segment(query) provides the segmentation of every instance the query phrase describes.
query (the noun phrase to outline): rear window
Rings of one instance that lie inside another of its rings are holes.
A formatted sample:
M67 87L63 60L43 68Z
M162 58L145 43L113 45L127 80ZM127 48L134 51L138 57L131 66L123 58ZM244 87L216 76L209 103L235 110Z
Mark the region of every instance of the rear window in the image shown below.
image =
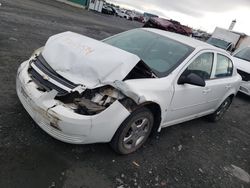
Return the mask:
M218 54L217 57L217 63L215 75L216 78L221 78L225 77L232 76L233 70L233 64L231 60L227 57L223 55Z

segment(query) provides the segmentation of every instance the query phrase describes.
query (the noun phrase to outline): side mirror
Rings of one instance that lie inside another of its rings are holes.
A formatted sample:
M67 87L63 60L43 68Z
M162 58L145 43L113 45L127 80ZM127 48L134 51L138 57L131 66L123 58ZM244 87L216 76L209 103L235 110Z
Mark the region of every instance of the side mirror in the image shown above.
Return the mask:
M188 84L198 86L205 87L206 84L204 79L202 78L198 75L193 73L190 73L186 75L184 74L182 74L179 79L178 82L179 85Z

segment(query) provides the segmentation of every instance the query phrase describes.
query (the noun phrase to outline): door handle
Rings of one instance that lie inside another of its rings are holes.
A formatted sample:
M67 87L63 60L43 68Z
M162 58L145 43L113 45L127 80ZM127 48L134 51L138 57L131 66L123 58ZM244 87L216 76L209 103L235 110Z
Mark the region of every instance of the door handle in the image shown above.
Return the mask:
M210 92L212 90L209 88L207 88L203 90L203 94L206 94Z
M226 89L231 89L232 86L230 85L225 86Z

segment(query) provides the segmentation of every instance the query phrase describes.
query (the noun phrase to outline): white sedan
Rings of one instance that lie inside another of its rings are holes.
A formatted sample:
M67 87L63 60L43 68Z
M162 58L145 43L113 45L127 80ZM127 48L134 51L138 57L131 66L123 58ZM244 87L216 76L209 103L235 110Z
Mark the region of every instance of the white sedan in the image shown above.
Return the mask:
M42 129L55 138L64 142L76 144L82 144L102 142L110 142L114 150L121 154L127 154L135 151L142 146L153 131L159 131L163 128L203 116L207 116L213 121L218 121L230 105L239 88L241 78L233 64L230 56L224 51L210 45L185 36L160 30L143 28L131 30L114 36L102 41L98 41L76 33L68 32L55 35L49 38L44 47L34 52L30 59L22 63L18 70L16 84L17 93L22 104L33 119Z
M233 59L235 63L235 65L239 74L242 76L242 80L241 85L239 91L249 96L250 96L250 47L246 47L236 52L233 56L234 56Z

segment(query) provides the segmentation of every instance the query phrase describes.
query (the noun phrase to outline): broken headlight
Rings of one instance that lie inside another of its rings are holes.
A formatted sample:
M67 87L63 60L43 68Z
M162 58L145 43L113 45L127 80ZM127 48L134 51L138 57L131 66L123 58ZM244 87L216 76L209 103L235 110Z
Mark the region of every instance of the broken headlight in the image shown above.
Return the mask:
M76 93L71 93L66 96L65 96L58 98L61 101L71 106L74 106L74 111L79 114L86 115L93 115L97 114L101 112L107 108L114 102L117 100L123 99L124 95L118 90L110 86L103 86L103 87L90 90L85 90L82 94Z

